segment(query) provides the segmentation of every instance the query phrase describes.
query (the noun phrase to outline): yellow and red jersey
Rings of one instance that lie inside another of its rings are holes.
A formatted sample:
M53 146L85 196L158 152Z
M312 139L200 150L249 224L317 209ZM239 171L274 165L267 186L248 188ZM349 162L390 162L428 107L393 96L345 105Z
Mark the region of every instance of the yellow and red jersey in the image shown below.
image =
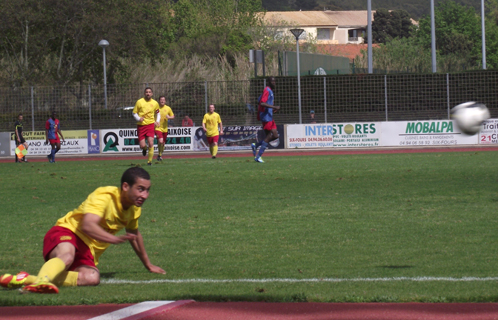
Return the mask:
M153 99L148 100L150 101L146 101L145 98L142 98L137 101L133 110L133 114L134 113L138 114L139 117L143 117L145 119L141 122L137 122L137 125L147 125L155 123L156 113L159 112L159 104Z
M69 229L79 237L90 249L95 261L96 266L101 254L109 247L109 243L98 241L90 237L81 229L83 216L88 213L97 215L101 217L100 226L107 232L114 235L124 228L131 230L138 230L138 219L141 214L141 207L132 206L125 211L121 205L120 196L121 190L117 187L100 187L90 194L84 202L76 209L68 213L57 221L55 225Z
M208 137L212 137L218 135L219 135L219 124L221 123L221 119L219 114L215 112L211 113L213 114L207 113L205 114L203 120L204 125L205 123L206 131L206 136Z
M163 132L168 132L168 120L166 117L166 115L170 116L174 116L174 114L172 110L169 106L165 105L162 107L159 106L160 120L160 126L155 128L155 130Z

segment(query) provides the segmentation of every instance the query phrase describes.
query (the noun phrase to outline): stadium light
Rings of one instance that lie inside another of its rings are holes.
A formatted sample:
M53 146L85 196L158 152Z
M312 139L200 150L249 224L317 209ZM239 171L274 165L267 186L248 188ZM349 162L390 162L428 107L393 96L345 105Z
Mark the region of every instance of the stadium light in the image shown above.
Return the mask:
M372 38L372 17L371 0L367 0L367 33L368 43L367 47L368 59L368 73L371 74L373 73L373 59Z
M485 28L485 11L484 0L481 0L481 18L482 38L482 66L483 70L486 70L487 69L486 64L486 48L485 33L486 35Z
M297 69L298 89L298 97L299 117L299 123L302 124L302 120L301 99L301 95L300 74L300 69L299 48L299 38L304 31L303 29L291 29L290 32L295 36L296 40L296 44L297 48L296 47L297 53Z
M105 53L106 47L110 46L108 41L103 39L103 40L100 41L98 45L103 48L103 63L104 81L104 91L105 105L105 109L107 109L107 92L106 73L106 55Z

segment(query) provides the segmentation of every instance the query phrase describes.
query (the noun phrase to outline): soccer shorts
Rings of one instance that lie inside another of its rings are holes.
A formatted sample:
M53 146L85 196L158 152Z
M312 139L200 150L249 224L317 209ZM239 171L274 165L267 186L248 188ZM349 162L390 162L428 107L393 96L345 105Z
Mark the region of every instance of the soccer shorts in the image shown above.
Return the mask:
M270 131L274 129L278 129L277 128L276 124L274 120L273 120L269 122L262 122L262 124L263 130Z
M218 143L219 139L219 135L218 135L211 137L207 137L208 144L211 144L209 145L216 143Z
M48 261L50 252L59 244L65 242L71 243L76 249L75 254L74 260L72 264L68 270L73 271L78 267L83 265L91 267L96 268L93 256L88 246L75 234L70 230L64 227L54 226L47 232L44 238L43 249L43 254L45 261Z
M16 146L22 144L26 142L26 140L21 136L23 135L19 136L19 138L20 142L17 141L17 138L16 141Z
M60 144L60 138L57 134L56 137L56 139L48 139L50 144Z
M168 135L168 132L164 132L156 130L155 133L156 137L159 139L161 139L162 138L164 142L165 142Z
M155 126L153 122L152 124L146 125L138 125L137 127L138 139L139 141L143 140L147 137L154 137Z

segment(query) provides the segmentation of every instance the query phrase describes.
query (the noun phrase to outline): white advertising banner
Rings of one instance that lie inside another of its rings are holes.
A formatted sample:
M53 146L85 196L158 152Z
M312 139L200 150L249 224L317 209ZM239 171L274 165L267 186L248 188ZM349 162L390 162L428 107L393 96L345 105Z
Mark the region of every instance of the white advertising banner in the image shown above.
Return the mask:
M498 144L498 119L487 119L489 120L485 121L481 127L479 135L479 143L482 144Z
M128 129L120 129L100 130L100 145L101 153L118 153L123 152L125 153L140 152L138 137L136 128ZM192 140L194 132L193 127L174 127L168 129L168 135L165 144L164 152L171 151L192 151L193 149ZM157 140L155 137L154 142L154 150L157 151Z
M62 130L62 134L66 140L61 142L61 148L58 154L88 154L88 130ZM28 155L48 155L51 151L51 145L45 143L45 131L23 131L23 136L28 144ZM10 150L11 155L15 154L16 142L15 133L11 133Z
M287 125L286 128L286 148L319 148L342 147L375 147L380 146L381 133L379 129L381 123L371 122L365 123L345 123L323 124Z
M427 121L412 121L390 122L383 122L381 128L382 135L381 142L381 146L399 146L403 147L420 146L440 146L459 145L478 144L478 134L471 136L461 133L455 125L453 121L449 120L429 120Z

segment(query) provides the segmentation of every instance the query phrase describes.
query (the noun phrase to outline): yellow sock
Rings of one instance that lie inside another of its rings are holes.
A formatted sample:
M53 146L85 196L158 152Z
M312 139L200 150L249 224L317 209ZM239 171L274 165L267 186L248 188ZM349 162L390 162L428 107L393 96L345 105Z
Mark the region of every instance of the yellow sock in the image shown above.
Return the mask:
M162 156L164 149L165 145L163 144L159 144L158 146L158 150L159 156Z
M40 270L38 274L36 282L46 281L51 282L58 276L63 272L64 272L66 267L64 262L59 258L52 258L45 263Z
M215 156L217 155L218 149L218 145L214 145L213 148L213 150L212 155Z
M53 284L54 284L59 287L62 286L77 286L78 274L78 272L70 271L65 271L60 274L55 280L54 278Z
M154 147L149 147L148 152L148 162L152 162L154 154Z
M210 145L209 148L211 155L213 155L213 146Z
M26 285L28 285L36 282L37 278L37 276L31 275L29 275L26 279L24 283Z

